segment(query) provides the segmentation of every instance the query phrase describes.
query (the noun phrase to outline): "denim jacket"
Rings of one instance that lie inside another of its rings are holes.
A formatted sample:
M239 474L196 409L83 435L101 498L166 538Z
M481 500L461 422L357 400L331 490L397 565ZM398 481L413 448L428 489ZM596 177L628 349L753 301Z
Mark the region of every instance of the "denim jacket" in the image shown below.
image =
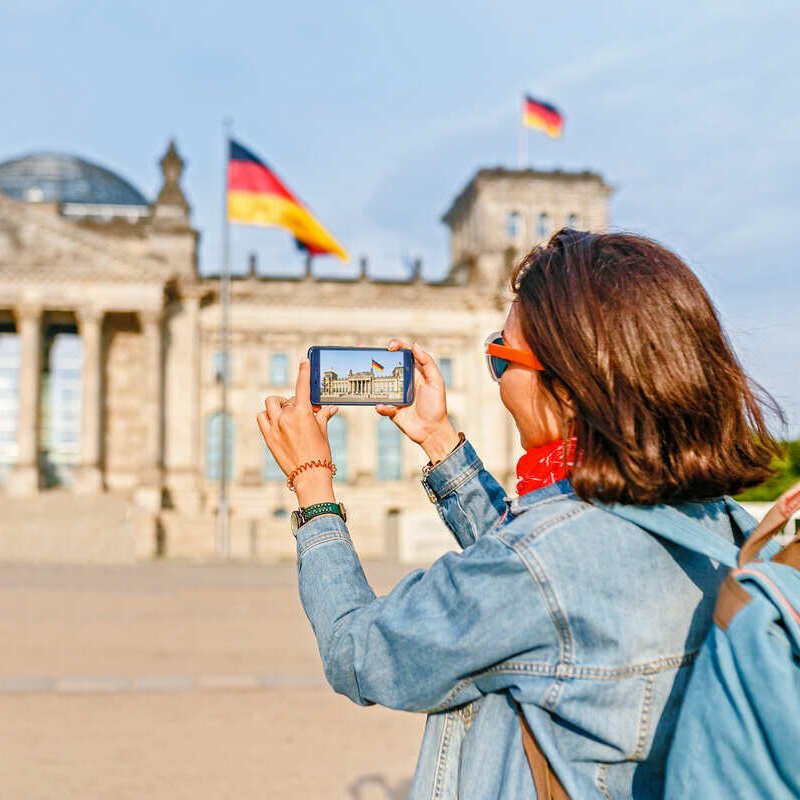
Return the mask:
M708 558L683 550L577 497L567 479L512 500L484 466L468 441L432 470L422 484L461 548L408 575L386 596L377 597L369 586L345 524L335 515L316 516L297 531L300 597L318 642L326 677L333 689L358 703L428 713L410 798L475 800L535 798L535 789L523 749L516 700L536 738L571 798L658 798L662 794L665 762L682 694L695 656L711 624L715 596L726 570ZM738 545L755 520L737 506L731 516L722 497L703 502L685 502L674 507Z

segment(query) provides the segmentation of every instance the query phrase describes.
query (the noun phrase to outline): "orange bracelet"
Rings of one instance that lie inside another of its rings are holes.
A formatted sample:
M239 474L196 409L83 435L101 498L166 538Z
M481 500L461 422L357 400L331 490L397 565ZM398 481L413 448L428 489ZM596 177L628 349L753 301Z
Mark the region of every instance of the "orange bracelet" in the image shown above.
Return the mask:
M318 459L306 462L295 468L288 476L287 481L287 485L290 490L296 493L296 490L294 484L294 478L301 472L310 468L319 467L330 469L333 478L336 474L336 465L329 460L325 459Z

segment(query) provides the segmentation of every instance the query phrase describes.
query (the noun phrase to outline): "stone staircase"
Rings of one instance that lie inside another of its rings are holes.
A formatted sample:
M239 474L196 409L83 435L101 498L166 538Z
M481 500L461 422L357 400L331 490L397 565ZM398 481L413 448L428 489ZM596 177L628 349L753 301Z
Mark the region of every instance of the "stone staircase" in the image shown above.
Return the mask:
M112 492L93 495L76 495L65 490L53 489L28 497L0 497L0 562L51 563L95 563L122 564L152 557L155 549L155 521L153 515L136 506L126 494Z

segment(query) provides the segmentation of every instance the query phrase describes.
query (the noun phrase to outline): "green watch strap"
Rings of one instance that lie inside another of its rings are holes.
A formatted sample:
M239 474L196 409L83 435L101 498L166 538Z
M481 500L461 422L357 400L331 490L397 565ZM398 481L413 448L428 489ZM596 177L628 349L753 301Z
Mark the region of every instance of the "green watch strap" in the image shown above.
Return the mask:
M344 515L340 504L329 502L322 502L305 507L301 509L302 515L305 523L318 515L329 513L336 514L344 519Z

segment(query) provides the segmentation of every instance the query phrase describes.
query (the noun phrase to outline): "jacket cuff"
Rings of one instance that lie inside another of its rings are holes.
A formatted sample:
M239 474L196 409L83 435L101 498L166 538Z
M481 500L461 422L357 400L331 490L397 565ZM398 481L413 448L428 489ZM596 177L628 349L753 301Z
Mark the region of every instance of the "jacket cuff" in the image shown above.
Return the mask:
M318 546L332 542L340 542L352 547L352 541L345 523L339 515L331 513L327 513L316 516L298 528L296 535L297 556L299 560L308 552Z
M469 441L467 440L435 466L421 481L423 487L432 503L440 502L483 468L483 464Z

